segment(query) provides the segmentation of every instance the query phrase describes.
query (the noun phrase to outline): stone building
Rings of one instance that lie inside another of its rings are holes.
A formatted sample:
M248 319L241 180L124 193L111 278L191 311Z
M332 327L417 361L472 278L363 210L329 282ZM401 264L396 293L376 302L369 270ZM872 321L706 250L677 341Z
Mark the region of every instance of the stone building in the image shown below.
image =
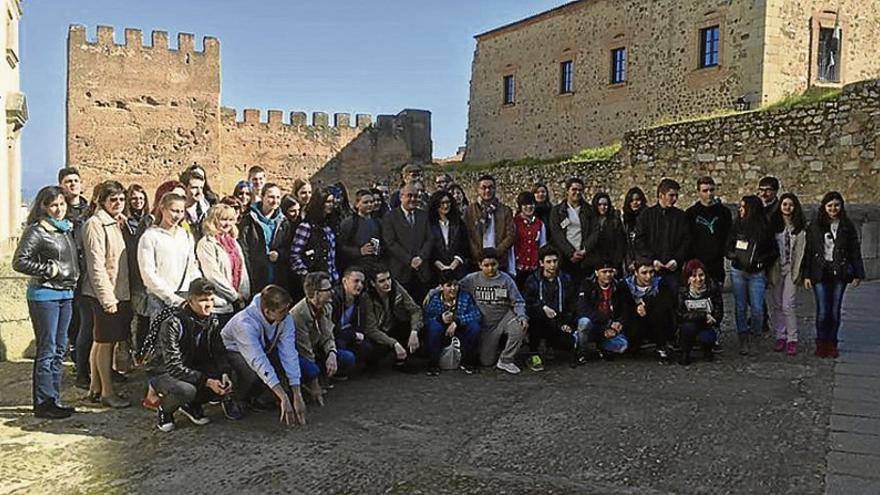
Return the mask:
M555 157L620 140L625 131L692 116L758 106L816 87L834 87L880 76L880 61L873 48L880 45L880 1L854 0L579 0L475 36L477 41L472 67L466 159L477 162L526 157Z
M5 53L5 63L0 63L0 103L5 108L6 126L0 127L0 142L6 143L6 151L0 154L0 180L4 185L0 190L0 252L4 252L11 248L10 240L17 236L21 222L22 201L21 192L22 183L21 150L21 131L27 119L27 109L25 97L20 89L19 46L19 21L22 15L22 8L20 0L3 0L0 4L4 20L0 24L0 53Z
M113 27L98 26L96 41L89 41L84 26L72 25L68 34L67 128L67 165L79 167L87 187L111 177L126 184L136 182L150 189L196 162L208 171L213 189L228 193L251 165L264 166L271 180L287 186L297 178L309 178L327 184L345 177L347 185L364 185L376 176L387 177L391 169L412 162L432 161L431 112L407 109L395 115L379 115L374 123L370 115L337 114L315 113L310 118L304 113L269 110L262 119L260 109L246 109L242 112L221 106L220 43L215 37L204 37L202 49L198 51L193 34L178 34L176 48L170 48L167 32L153 31L151 45L144 47L141 30L125 29L124 44L117 44Z

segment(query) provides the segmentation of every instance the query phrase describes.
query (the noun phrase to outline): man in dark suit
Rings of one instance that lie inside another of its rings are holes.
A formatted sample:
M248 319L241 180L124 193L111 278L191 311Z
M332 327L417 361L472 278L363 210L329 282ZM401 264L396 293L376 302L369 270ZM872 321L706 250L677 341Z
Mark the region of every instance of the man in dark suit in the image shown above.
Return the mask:
M382 220L382 235L386 248L385 252L388 265L393 276L417 302L421 302L426 293L431 275L429 264L429 259L432 247L432 238L428 223L427 213L417 208L419 203L418 191L412 184L408 184L401 189L401 206L386 213Z

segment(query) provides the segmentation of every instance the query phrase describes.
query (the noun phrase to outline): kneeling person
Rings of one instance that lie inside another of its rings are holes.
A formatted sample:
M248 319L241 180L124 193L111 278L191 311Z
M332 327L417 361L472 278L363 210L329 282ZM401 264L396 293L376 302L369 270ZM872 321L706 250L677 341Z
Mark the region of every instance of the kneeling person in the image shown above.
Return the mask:
M351 351L337 349L334 337L334 327L332 319L332 308L330 301L334 294L330 275L324 271L305 274L303 284L305 298L296 304L291 311L296 329L296 340L302 381L307 385L309 392L318 404L323 403L321 386L318 379L322 372L328 377L334 376L340 368L344 370L354 366L355 356Z
M468 292L459 290L459 283L452 270L445 270L440 273L440 289L432 291L424 308L424 315L427 333L426 343L430 361L428 374L435 375L439 372L439 361L444 347L449 345L453 337L458 337L462 348L462 369L469 374L473 373L479 361L479 342L481 313L473 298Z
M378 362L382 360L379 356L387 355L389 350L393 350L396 358L395 369L408 372L414 371L414 363L410 357L417 352L420 347L419 333L423 327L422 310L402 285L392 278L390 271L385 268L371 274L372 289L366 299L364 332L365 337L379 346L374 353Z
M578 330L588 333L588 340L595 343L601 356L610 358L627 350L629 343L624 331L628 331L626 320L631 310L632 302L627 286L622 282L615 281L616 265L609 261L603 261L596 266L593 279L588 278L583 281L578 298Z
M677 293L673 293L668 284L664 283L664 279L656 274L653 261L645 258L635 261L635 272L626 278L625 282L629 290L633 304L629 311L627 319L629 323L627 335L634 352L638 352L644 341L653 341L656 345L656 353L662 364L668 361L671 357L671 352L668 346L673 337Z
M288 312L292 304L291 295L284 289L275 285L267 285L243 311L235 315L222 330L223 341L228 353L229 360L238 377L238 384L234 397L241 404L268 390L272 392L280 404L282 422L289 424L305 424L305 407L300 390L301 376L299 359L296 347L296 331L293 320ZM289 396L282 384L282 378L286 378L290 388Z
M492 248L485 248L480 254L480 271L465 276L460 283L462 289L470 293L476 301L482 315L480 354L480 361L483 366L494 366L510 374L520 374L520 369L514 362L528 325L525 303L513 279L507 274L499 271L499 262L497 252ZM506 336L506 343L499 356L498 348L502 338Z
M543 370L543 360L540 354L540 347L543 342L548 349L568 350L574 351L573 356L576 364L581 354L580 349L586 340L579 332L573 331L577 292L569 275L560 271L559 254L552 246L545 245L538 252L539 268L526 279L523 295L526 303L526 309L530 324L528 335L528 342L531 355L527 363L534 372Z
M198 426L209 422L203 411L202 405L213 400L222 400L224 413L230 419L240 419L241 412L231 400L234 373L228 361L220 333L218 316L213 313L215 286L203 277L193 281L189 286L185 305L175 309L173 313L161 323L158 336L158 351L155 361L150 363L149 368L157 373L149 381L159 395L158 428L166 433L175 429L174 414L178 410Z

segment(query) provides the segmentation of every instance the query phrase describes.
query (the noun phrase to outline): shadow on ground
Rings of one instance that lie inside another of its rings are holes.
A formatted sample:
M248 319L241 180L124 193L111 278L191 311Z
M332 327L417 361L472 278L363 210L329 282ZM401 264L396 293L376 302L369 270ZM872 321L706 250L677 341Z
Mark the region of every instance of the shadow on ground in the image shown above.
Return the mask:
M833 363L812 358L812 317L801 320L804 349L796 358L771 352L772 338L763 338L755 357L738 357L729 327L724 337L727 350L713 363L697 363L687 368L659 364L651 358L591 363L573 370L564 362L550 363L546 372L509 376L490 371L474 376L448 372L437 378L386 373L337 384L323 409L309 408L309 426L296 429L280 427L274 413L255 414L238 423L225 421L216 405L207 409L214 422L199 428L178 417L178 429L169 435L156 430L153 414L137 407L117 412L93 408L66 420L54 422L35 420L24 407L30 394L30 363L0 363L0 472L13 473L11 488L0 488L0 492L164 492L433 493L450 494L479 493L764 493L817 494L823 491ZM125 389L134 400L139 400L143 381L132 379ZM85 392L68 388L64 396L72 403ZM812 313L806 298L800 313Z

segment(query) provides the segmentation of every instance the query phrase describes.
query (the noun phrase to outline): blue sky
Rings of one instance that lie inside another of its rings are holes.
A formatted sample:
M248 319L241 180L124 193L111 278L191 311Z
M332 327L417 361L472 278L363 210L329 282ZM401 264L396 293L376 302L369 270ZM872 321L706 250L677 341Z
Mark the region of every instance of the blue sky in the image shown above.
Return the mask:
M98 24L115 26L119 44L125 27L142 28L146 40L151 30L166 30L175 44L177 32L194 32L200 46L202 36L211 35L220 38L222 58L222 104L240 109L248 108L380 114L395 113L407 107L432 110L435 157L450 156L465 140L470 69L476 34L564 3L560 0L384 0L368 2L361 0L306 1L158 0L145 1L117 0L34 0L25 2L21 30L22 87L28 98L29 120L23 132L23 180L26 198L41 186L54 181L55 171L64 163L65 122L66 38L69 24L86 24L91 40Z

